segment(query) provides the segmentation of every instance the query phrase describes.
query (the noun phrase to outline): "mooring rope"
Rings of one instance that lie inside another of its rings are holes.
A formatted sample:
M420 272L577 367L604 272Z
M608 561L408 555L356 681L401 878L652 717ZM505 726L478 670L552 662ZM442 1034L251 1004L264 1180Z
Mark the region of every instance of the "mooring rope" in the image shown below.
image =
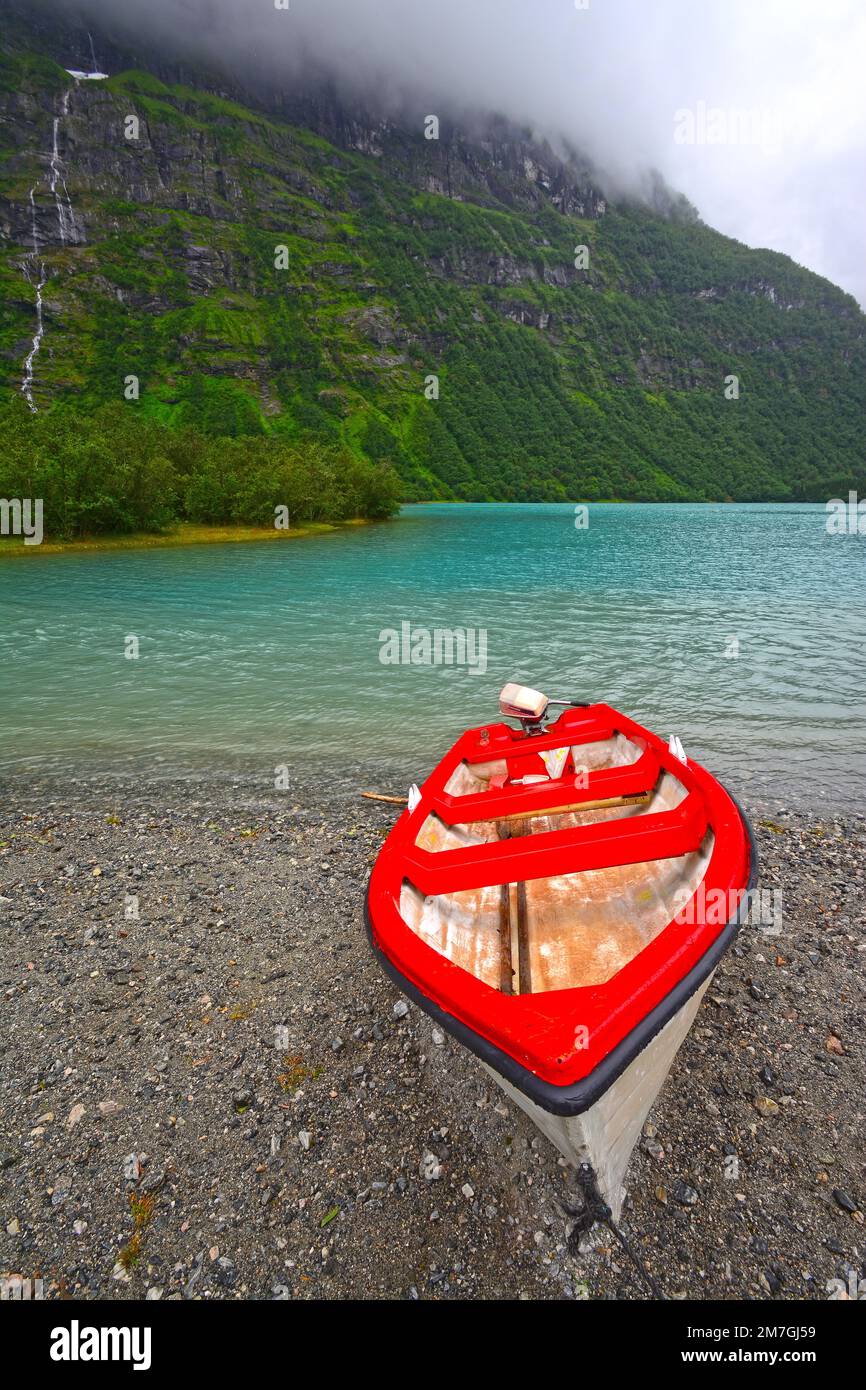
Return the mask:
M606 1225L618 1239L623 1249L648 1286L654 1298L666 1302L666 1296L614 1220L610 1208L601 1195L594 1170L589 1163L584 1162L577 1167L577 1179L584 1204L579 1208L563 1207L564 1213L575 1222L569 1237L570 1248L576 1253L581 1237L588 1234L596 1223Z

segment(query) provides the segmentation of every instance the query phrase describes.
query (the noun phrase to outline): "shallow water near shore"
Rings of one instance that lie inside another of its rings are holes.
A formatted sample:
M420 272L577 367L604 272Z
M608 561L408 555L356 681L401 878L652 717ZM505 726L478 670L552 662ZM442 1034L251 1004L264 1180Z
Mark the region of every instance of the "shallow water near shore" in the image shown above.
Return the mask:
M866 537L827 534L823 505L591 505L587 529L578 529L571 504L409 506L396 522L335 533L285 546L258 545L58 555L5 567L0 577L3 737L0 767L32 776L138 776L240 777L273 787L274 769L304 762L339 780L381 768L424 774L465 726L495 719L498 688L516 677L564 698L604 699L665 735L676 731L688 752L723 778L745 800L781 797L795 804L862 808L866 803L862 658L866 636ZM424 647L417 630L468 629L471 665L411 664L410 647ZM138 658L129 660L130 637L137 638ZM413 640L400 642L407 623Z

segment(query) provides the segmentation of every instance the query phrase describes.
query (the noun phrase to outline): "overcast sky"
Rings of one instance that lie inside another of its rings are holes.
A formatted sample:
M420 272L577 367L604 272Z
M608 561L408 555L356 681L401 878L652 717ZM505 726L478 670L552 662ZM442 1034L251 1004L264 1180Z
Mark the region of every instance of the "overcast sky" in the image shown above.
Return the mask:
M288 11L275 8L285 0L95 0L92 7L148 37L176 37L248 75L250 66L289 82L315 58L341 79L429 95L431 115L457 104L499 110L554 135L558 130L583 149L619 185L638 183L641 172L653 165L695 204L705 222L751 245L774 247L847 289L866 307L866 2L858 0L587 0L509 0L288 0ZM82 0L60 0L60 8L79 9Z

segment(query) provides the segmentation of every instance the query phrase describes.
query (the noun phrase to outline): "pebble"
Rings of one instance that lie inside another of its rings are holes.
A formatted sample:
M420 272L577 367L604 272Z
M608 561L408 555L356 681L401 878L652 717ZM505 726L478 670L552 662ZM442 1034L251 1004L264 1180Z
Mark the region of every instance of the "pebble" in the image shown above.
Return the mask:
M663 1146L656 1138L648 1137L644 1137L641 1142L641 1149L657 1161L663 1160L665 1152Z
M832 1192L833 1197L838 1205L845 1211L852 1214L858 1211L858 1206L851 1197L844 1189L838 1188L834 1188Z
M780 1110L779 1104L771 1098L763 1096L758 1096L753 1102L755 1110L760 1114L765 1117L773 1116L778 1114Z
M52 812L65 853L41 846L3 790L3 881L10 881L14 993L2 988L9 1064L1 1078L4 1209L0 1235L36 1268L63 1268L72 1298L145 1297L269 1299L276 1288L292 1299L405 1298L408 1286L438 1298L636 1298L643 1292L607 1231L579 1257L561 1251L567 1227L559 1206L570 1176L555 1152L440 1025L402 999L370 956L359 917L364 885L390 813L357 804L358 774L337 768L332 787L306 813L226 781L213 796L204 781L90 794L84 782L59 792ZM684 1290L697 1299L820 1299L829 1280L862 1261L857 1095L863 1090L863 1052L856 986L861 928L863 823L829 821L820 841L794 813L783 837L760 831L763 882L785 885L784 965L758 934L746 932L723 960L630 1167L622 1225L671 1299ZM155 1218L141 1230L141 1260L115 1282L112 1270L134 1229L127 1194L151 1191ZM123 889L140 895L140 919L123 919ZM723 1161L735 1141L741 1177L724 1182ZM141 1168L123 1184L120 1167L132 1142ZM754 1096L778 1102L764 1127ZM317 866L327 858L335 871L325 892ZM87 1111L69 1132L64 1121L76 1103ZM263 832L239 844L237 828L256 824ZM71 859L79 869L61 882L58 868ZM825 1047L827 1037L839 1038L846 1055ZM320 1227L335 1206L341 1218Z
M441 1178L443 1170L442 1166L437 1156L431 1150L425 1150L422 1156L419 1167L420 1175L427 1183L437 1181Z

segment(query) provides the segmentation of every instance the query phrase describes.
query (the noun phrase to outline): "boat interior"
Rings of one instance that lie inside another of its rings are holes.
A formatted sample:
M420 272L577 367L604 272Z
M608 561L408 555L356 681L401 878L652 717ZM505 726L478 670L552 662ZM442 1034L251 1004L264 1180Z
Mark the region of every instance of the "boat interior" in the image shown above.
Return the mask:
M706 872L713 845L713 831L708 826L696 847L682 854L454 891L425 893L407 875L402 884L399 907L404 922L431 947L482 981L505 994L527 994L602 984L616 974L659 934L694 895ZM451 824L433 810L425 817L415 840L416 847L432 856L504 840L525 843L525 837L608 822L650 817L677 808L688 793L676 774L653 760L649 762L649 784L628 794L562 805L561 783L574 786L581 776L637 764L646 750L642 742L615 731L609 737L532 754L532 739L519 745L514 757L482 763L459 763L444 789L450 798L471 798L472 814ZM538 807L493 819L475 819L478 793L526 789L536 782L561 794L540 797Z

